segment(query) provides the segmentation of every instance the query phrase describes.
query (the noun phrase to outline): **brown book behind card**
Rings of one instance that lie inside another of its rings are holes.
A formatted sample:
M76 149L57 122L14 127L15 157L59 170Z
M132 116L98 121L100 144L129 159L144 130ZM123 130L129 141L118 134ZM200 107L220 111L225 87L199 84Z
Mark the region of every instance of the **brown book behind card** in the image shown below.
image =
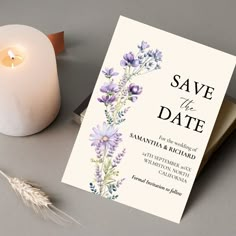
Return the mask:
M236 105L234 102L227 98L225 98L222 105L218 116L213 130L208 144L203 158L200 166L199 171L200 172L210 158L211 156L218 148L229 135L233 132L236 127ZM83 102L74 112L74 121L79 124L81 124L85 115L87 106L88 106L90 99L91 95L90 94Z

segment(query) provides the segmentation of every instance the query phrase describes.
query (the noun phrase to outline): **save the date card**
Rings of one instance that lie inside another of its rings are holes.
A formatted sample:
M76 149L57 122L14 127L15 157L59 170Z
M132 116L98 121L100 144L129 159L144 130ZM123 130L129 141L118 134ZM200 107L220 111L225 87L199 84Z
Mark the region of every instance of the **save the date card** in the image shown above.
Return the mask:
M63 182L95 194L175 222L179 223L215 122L228 85L235 66L235 57L231 55L124 17L120 17L102 67L87 110L64 175Z

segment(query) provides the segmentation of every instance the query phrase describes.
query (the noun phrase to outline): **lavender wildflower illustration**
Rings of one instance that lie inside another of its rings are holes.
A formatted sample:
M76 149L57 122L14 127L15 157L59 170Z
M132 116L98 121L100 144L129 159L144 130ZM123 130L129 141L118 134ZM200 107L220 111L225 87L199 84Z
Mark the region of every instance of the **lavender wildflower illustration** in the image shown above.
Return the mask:
M117 150L122 142L122 133L119 132L119 127L126 120L125 116L131 107L138 99L142 93L143 89L140 85L136 84L133 80L147 73L160 69L160 63L162 60L162 52L157 49L153 50L147 42L143 41L138 45L138 51L135 55L133 52L129 52L124 55L120 63L124 71L123 75L118 80L119 73L114 70L114 68L105 68L102 72L106 80L100 89L101 95L97 100L104 105L104 110L105 120L102 125L98 125L92 129L92 133L90 135L91 146L95 149L96 157L91 159L91 161L95 166L94 180L89 185L91 192L109 199L116 200L118 197L117 191L125 180L125 178L120 178L119 175L118 167L126 153L126 149L124 148L119 151Z

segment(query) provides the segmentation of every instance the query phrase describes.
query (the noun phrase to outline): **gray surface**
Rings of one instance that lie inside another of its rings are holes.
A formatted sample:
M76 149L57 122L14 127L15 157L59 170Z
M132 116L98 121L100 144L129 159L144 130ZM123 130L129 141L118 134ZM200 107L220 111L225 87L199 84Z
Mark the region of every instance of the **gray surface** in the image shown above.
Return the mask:
M83 225L82 227L72 226L61 227L50 222L45 221L24 207L4 181L0 178L0 235L6 236L51 235L64 236L78 235L95 236L118 235L150 235L213 236L224 235L231 236L236 235L235 219L236 219L235 189L236 169L236 132L231 136L218 151L197 180L195 184L183 218L180 225L175 224L114 202L99 198L81 190L60 183L67 162L79 127L71 121L71 113L83 99L92 89L103 60L119 15L123 15L149 24L179 35L230 53L236 55L236 34L235 19L236 1L232 0L183 0L147 1L141 0L133 1L121 0L117 1L101 0L92 1L72 0L42 0L38 1L26 0L17 1L7 0L1 0L0 11L0 25L13 23L26 24L37 28L46 33L65 30L67 51L58 58L58 70L60 78L62 97L62 108L58 119L47 129L41 133L30 137L16 138L0 135L0 167L10 174L22 177L40 183L49 194L54 197L57 206L79 219ZM232 81L227 93L236 97L236 74L234 74Z

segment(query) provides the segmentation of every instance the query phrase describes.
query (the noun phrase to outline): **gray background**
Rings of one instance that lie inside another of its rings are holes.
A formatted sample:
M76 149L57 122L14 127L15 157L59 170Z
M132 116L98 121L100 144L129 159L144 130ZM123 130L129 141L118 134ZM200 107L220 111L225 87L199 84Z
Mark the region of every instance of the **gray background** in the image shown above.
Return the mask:
M235 186L236 172L236 133L234 133L215 154L213 158L196 181L182 220L179 225L125 206L114 202L99 198L86 192L60 183L66 165L79 127L71 121L72 112L88 93L92 90L116 24L120 14L224 51L236 55L236 33L235 20L236 0L174 0L156 1L134 0L130 1L126 0L113 1L105 0L42 0L38 1L26 0L0 0L0 25L15 23L30 25L46 33L51 33L65 29L66 52L58 57L58 69L60 80L62 99L62 108L57 120L48 128L44 131L31 137L17 138L0 135L0 167L10 174L39 183L49 195L53 197L57 206L81 221L82 227L73 225L62 227L42 219L23 206L4 180L0 178L0 235L6 236L51 235L64 236L78 235L95 236L118 235L179 235L184 236L219 235L236 236L236 209L235 198L236 190ZM236 75L234 75L228 91L229 95L236 97Z

